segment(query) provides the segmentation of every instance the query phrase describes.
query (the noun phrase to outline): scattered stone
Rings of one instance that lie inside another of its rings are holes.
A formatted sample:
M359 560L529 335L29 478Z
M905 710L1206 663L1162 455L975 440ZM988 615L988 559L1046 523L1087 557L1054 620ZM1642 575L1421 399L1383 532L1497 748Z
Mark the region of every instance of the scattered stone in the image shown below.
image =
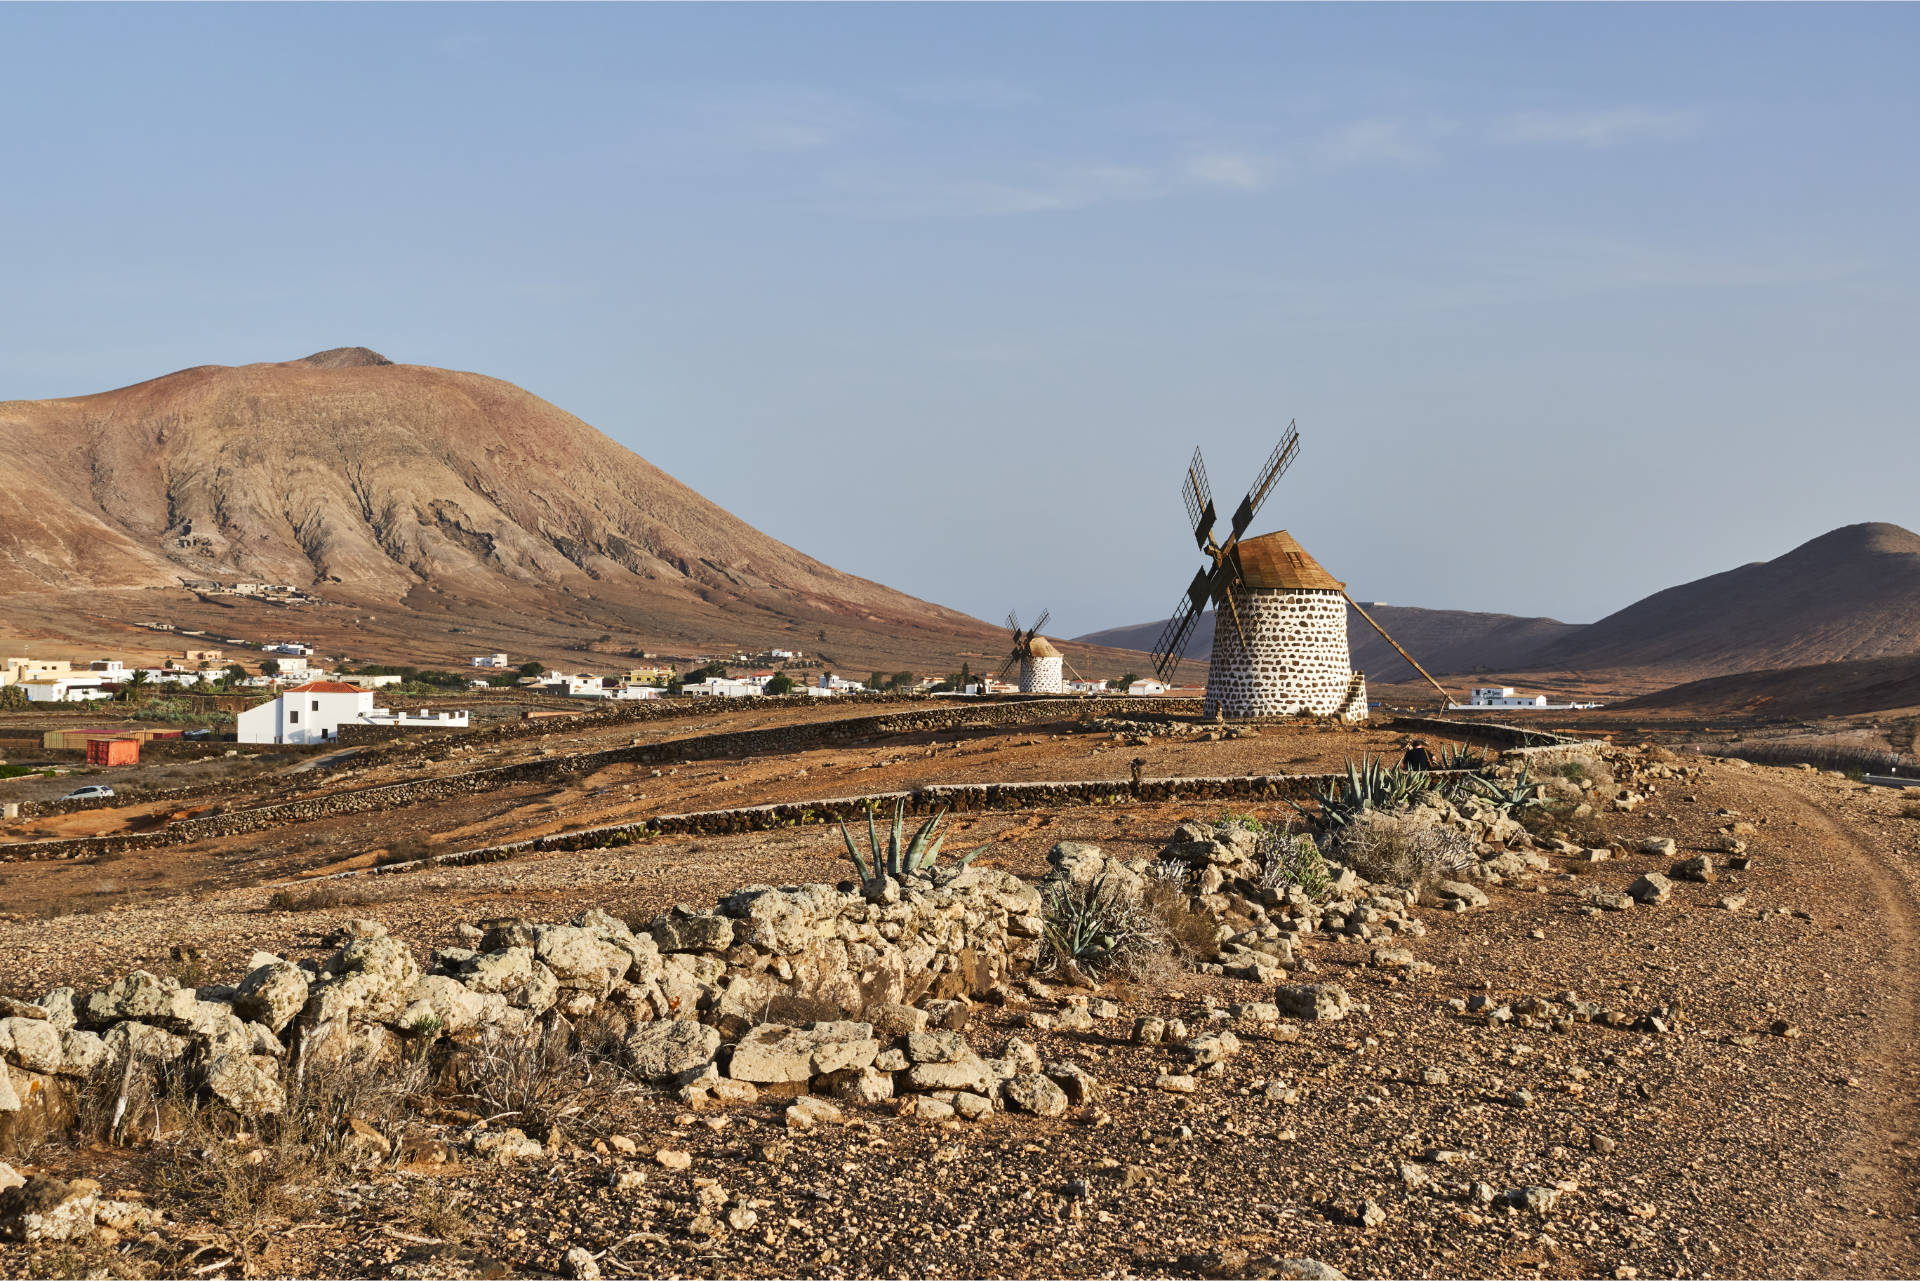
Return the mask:
M505 1165L517 1160L537 1158L545 1154L545 1148L516 1127L508 1129L483 1131L473 1139L472 1146L476 1154L496 1164Z
M677 1172L689 1169L692 1163L692 1156L687 1151L663 1148L656 1151L655 1160L664 1169Z
M840 1110L826 1099L813 1095L801 1095L786 1109L784 1120L789 1131L806 1131L824 1124L843 1122L844 1118Z
M1668 878L1658 873L1651 872L1642 875L1630 886L1627 892L1638 903L1648 906L1657 906L1665 903L1672 893L1672 883Z
M1351 1000L1344 987L1334 983L1282 985L1275 990L1276 1002L1282 1012L1291 1017L1307 1021L1333 1021L1345 1018L1351 1009Z
M1701 855L1674 864L1670 870L1672 876L1677 879L1700 883L1715 883L1719 879L1712 860L1709 856Z
M1047 1117L1062 1116L1068 1109L1068 1099L1064 1090L1045 1074L1028 1072L1013 1076L1002 1085L1002 1093L1010 1109Z
M40 1242L72 1240L92 1232L99 1198L99 1184L83 1178L69 1182L37 1173L14 1186L0 1190L0 1238L32 1244Z
M1197 1081L1192 1075L1163 1073L1154 1080L1155 1088L1170 1093L1191 1094L1197 1090Z
M623 1054L627 1062L641 1078L656 1081L666 1080L700 1068L713 1059L721 1043L720 1033L715 1028L688 1020L666 1020L643 1024L623 1043Z
M1639 852L1643 855L1670 858L1677 852L1677 842L1671 837L1650 837L1640 843Z
M582 1247L576 1246L568 1249L562 1259L559 1270L563 1277L574 1278L578 1281L599 1281L602 1276L601 1270L593 1254Z

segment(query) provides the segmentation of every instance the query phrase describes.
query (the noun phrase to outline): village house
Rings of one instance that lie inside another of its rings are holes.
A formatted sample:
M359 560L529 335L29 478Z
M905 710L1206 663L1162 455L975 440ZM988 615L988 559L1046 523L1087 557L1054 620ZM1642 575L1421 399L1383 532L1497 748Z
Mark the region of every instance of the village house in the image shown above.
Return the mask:
M55 678L71 674L72 669L70 660L38 659L10 657L5 660L5 668L0 673L0 685L9 685L30 679Z
M30 678L16 682L31 702L81 702L108 699L112 694L102 687L105 683L101 677L91 674L69 674L59 676Z
M1127 695L1132 696L1158 696L1166 694L1169 688L1167 684L1158 680L1150 678L1144 678L1133 681L1127 688Z
M409 713L374 707L374 692L339 681L317 681L289 688L275 698L238 714L236 725L238 742L295 745L319 744L336 741L342 727L351 725L416 726L423 728L465 728L469 722L466 711L434 713L424 711Z
M477 668L485 668L504 669L510 666L508 654L501 652L491 654L474 656L469 659L470 666Z

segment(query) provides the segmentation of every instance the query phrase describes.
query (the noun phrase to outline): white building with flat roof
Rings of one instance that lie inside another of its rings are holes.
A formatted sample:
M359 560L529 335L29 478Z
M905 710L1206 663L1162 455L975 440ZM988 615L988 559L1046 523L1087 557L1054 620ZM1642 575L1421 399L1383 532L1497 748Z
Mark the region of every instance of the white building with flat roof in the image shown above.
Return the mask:
M406 726L433 729L464 728L469 724L468 712L406 712L374 707L374 692L338 681L315 681L284 690L278 697L241 713L237 718L237 742L291 745L310 745L336 741L343 726L354 725Z

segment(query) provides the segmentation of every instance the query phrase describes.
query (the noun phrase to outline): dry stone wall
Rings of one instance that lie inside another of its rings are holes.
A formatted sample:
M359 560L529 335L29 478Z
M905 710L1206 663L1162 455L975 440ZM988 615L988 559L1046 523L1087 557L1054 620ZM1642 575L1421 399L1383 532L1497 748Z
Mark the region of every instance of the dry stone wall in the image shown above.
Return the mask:
M402 1048L437 1053L502 1037L527 1038L550 1017L598 1018L640 1076L701 1089L718 1079L722 1040L733 1043L733 1081L770 1083L865 1069L879 1051L871 1023L838 1022L859 1017L913 1023L912 1003L978 996L1004 986L1013 965L1032 958L1040 932L1040 891L1006 872L968 866L859 889L853 883L743 887L706 912L676 908L639 927L592 908L561 925L509 920L462 928L471 946L436 948L422 965L417 950L373 921L349 921L327 960L295 962L261 951L232 983L190 987L138 970L92 994L60 988L31 1003L0 998L0 1153L68 1120L77 1083L138 1057L245 1114L271 1114L286 1107L286 1076L320 1056L395 1057ZM810 1029L754 1027L785 1018Z
M1233 611L1238 613L1238 628L1230 615L1217 616L1204 712L1235 718L1311 714L1353 721L1368 715L1364 678L1352 670L1347 639L1345 598L1341 592L1321 590L1260 590L1235 593Z

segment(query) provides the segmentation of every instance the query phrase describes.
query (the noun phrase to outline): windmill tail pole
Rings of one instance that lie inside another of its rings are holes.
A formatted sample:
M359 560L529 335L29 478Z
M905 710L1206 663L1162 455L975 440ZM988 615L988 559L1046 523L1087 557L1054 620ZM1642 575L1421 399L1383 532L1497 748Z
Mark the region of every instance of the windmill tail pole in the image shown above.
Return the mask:
M1346 601L1371 626L1442 696L1443 704L1449 704L1454 701L1452 696L1402 647L1396 642L1376 620L1349 595L1343 592Z

